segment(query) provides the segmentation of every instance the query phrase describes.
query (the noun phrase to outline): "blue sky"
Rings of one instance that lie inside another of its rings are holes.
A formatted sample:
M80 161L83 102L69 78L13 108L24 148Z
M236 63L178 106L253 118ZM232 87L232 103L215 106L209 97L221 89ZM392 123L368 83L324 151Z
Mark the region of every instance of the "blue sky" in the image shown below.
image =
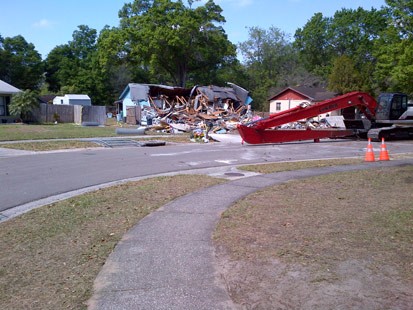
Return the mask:
M20 34L29 42L34 44L37 51L45 58L52 48L58 45L65 44L72 39L72 33L76 30L78 25L86 25L99 31L106 25L115 26L119 25L118 12L124 4L132 1L117 0L0 0L0 11L2 12L0 20L0 35L4 37L12 37ZM273 26L292 36L297 28L302 27L315 13L320 12L325 16L333 16L336 11L343 8L354 9L361 7L366 9L379 8L385 5L385 0L248 0L214 0L221 6L226 22L223 26L230 41L236 44L248 39L248 33L247 28L257 26L266 29Z

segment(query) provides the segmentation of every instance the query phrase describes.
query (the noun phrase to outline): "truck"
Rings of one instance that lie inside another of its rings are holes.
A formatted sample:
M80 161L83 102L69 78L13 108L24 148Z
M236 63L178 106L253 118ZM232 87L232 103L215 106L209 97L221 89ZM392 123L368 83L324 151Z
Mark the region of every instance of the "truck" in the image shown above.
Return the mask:
M368 93L356 91L352 92L310 105L303 104L285 111L280 112L261 119L236 126L244 142L251 144L279 143L306 140L313 140L317 142L325 138L345 138L352 137L369 138L373 141L379 141L383 138L387 140L402 139L413 139L413 107L408 107L408 95L401 93L381 93L377 100ZM336 110L353 110L352 117L344 117L345 128L330 127L326 128L314 128L308 127L301 129L284 128L286 124L310 119Z

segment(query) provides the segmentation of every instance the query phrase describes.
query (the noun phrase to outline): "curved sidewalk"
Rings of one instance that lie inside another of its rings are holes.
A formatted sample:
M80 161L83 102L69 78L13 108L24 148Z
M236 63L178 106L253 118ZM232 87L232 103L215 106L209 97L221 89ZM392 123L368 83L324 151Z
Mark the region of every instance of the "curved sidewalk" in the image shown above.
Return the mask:
M215 266L214 250L212 235L221 214L236 201L260 189L292 180L333 173L381 167L398 166L407 164L412 165L413 159L386 162L364 163L359 165L328 167L275 173L244 178L218 185L184 196L169 203L143 219L124 236L109 257L95 281L94 294L89 301L89 309L107 310L112 309L181 309L239 309L232 302L220 277Z

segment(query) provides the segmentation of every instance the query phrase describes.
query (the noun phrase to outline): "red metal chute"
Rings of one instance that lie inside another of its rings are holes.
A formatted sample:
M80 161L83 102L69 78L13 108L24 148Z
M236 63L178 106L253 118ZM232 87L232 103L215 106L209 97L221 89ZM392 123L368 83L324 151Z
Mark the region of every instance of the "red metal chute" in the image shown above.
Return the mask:
M333 129L281 129L276 127L289 123L318 116L318 115L354 106L358 108L368 119L374 119L377 103L375 99L367 93L359 92L353 92L327 100L308 106L298 106L293 108L270 116L260 120L242 125L238 124L238 130L243 140L250 144L275 143L287 142L305 140L312 140L317 141L323 138L335 138L347 136L353 134L353 130Z

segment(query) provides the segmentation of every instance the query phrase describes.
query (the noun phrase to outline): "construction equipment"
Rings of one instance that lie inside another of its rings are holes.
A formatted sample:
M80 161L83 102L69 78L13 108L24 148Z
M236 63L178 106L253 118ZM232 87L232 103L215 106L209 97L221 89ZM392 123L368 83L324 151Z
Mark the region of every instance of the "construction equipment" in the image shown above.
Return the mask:
M377 102L370 94L362 92L352 92L311 105L300 105L291 109L270 115L269 117L245 124L239 124L237 128L243 140L250 144L277 143L305 140L313 140L316 142L323 138L337 138L354 136L367 137L374 141L380 141L383 137L387 140L396 139L404 139L413 138L413 108L408 108L408 104L407 95L400 93L385 93L380 95ZM281 127L286 124L316 117L321 114L329 113L333 111L347 109L353 106L354 118L344 118L346 129L332 128L325 128L321 129L308 127L304 129L285 129Z

